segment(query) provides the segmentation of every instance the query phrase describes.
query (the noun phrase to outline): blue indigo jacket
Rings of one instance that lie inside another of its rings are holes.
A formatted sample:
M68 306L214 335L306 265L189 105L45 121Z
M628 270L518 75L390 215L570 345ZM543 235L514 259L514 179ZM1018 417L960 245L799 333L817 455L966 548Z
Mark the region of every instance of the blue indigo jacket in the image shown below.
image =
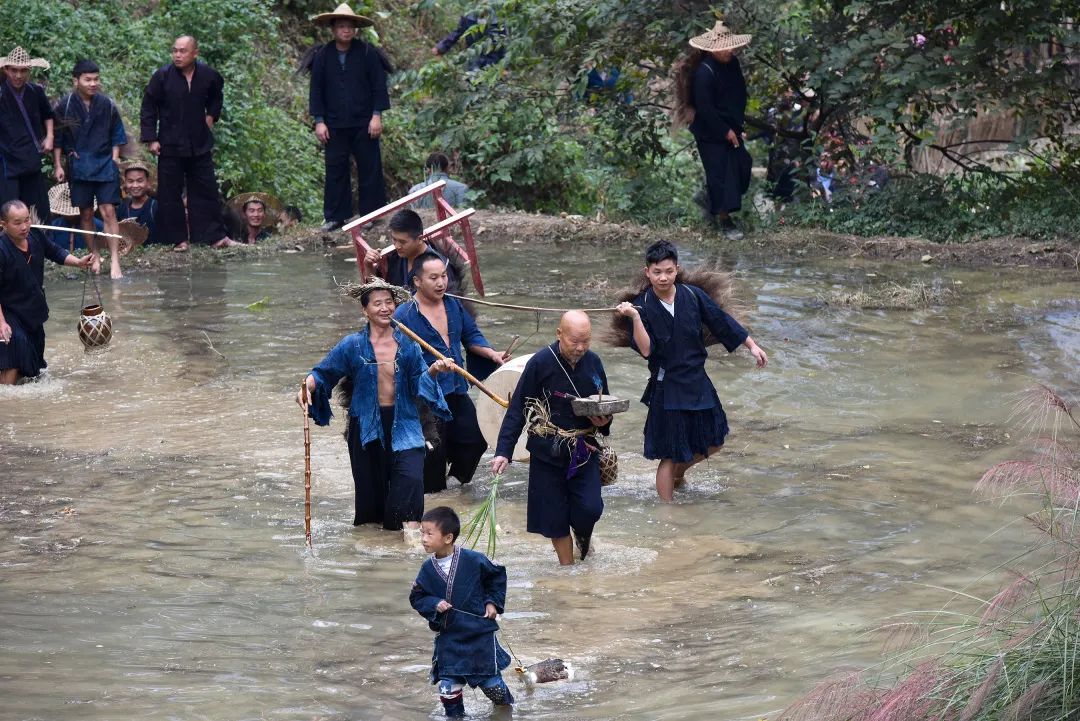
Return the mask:
M410 594L410 604L428 623L430 629L438 634L435 639L432 669L432 683L447 677L461 677L467 681L480 681L497 675L510 664L510 657L497 641L498 624L495 620L482 617L487 603L492 603L499 614L504 612L507 584L506 568L494 563L481 553L455 546L449 573L444 573L432 555L421 567ZM445 612L436 611L437 604L445 599L454 607Z
M89 112L76 92L72 92L60 100L56 108L57 144L69 161L69 174L72 180L95 182L110 182L119 179L119 171L112 159L112 147L126 145L128 140L120 113L112 100L102 93L91 97Z
M491 347L489 343L470 314L466 312L460 301L454 298L444 297L443 301L446 310L449 341L449 347L438 332L422 313L415 299L397 308L394 317L445 356L452 358L457 365L464 368L462 347L474 346ZM444 394L466 394L469 389L469 383L459 373L442 373L437 379ZM429 364L435 362L436 357L421 348L425 362Z
M354 386L349 413L357 418L362 446L377 440L385 442L378 404L378 368L368 328L342 339L311 372L316 380L316 388L309 406L309 415L319 425L327 425L332 415L330 401L333 388L345 375L352 378ZM399 451L424 447L424 438L415 401L418 397L426 401L436 416L444 420L452 419L439 384L429 373L418 345L396 329L393 336L399 345L395 360L395 399L392 450Z

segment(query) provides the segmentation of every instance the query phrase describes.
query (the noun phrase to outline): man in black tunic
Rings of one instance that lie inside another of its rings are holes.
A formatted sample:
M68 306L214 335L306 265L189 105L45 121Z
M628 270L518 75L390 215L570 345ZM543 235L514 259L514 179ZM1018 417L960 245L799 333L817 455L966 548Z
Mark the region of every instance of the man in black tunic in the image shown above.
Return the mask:
M29 81L31 68L49 69L49 63L39 58L32 58L22 47L16 47L7 56L0 59L4 77L0 81L0 204L17 199L34 208L39 219L48 218L49 206L44 176L41 171L41 157L43 153L51 153L54 146L53 111L42 86Z
M151 78L145 90L141 110L141 141L148 144L150 152L158 156L158 175L159 231L164 241L174 245L176 250L188 250L188 217L191 240L221 247L238 244L228 236L222 220L222 207L212 155L214 140L212 130L222 111L224 79L218 72L198 59L198 44L193 36L181 36L172 44L172 63L159 68ZM188 206L186 218L183 197L186 189Z
M356 14L344 2L333 12L314 17L315 24L331 26L334 40L318 50L313 61L309 100L309 110L315 122L315 135L325 145L324 230L333 230L342 226L353 214L351 187L350 156L356 161L358 181L358 214L364 215L385 205L387 198L381 159L380 137L382 132L381 113L390 107L385 69L381 56L372 46L356 38L357 28L374 24L367 18Z

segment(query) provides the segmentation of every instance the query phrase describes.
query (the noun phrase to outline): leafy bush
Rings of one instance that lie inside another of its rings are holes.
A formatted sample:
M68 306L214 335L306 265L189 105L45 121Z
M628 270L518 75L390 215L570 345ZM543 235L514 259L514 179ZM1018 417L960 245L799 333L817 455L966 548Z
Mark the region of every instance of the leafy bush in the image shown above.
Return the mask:
M816 198L785 206L771 221L787 225L819 227L836 232L868 236L878 235L917 236L941 242L957 242L990 237L1017 236L1041 239L1080 239L1080 196L1073 187L1062 184L1060 177L1028 173L1011 179L977 174L944 177L920 176L894 179L884 190L870 194L837 191L831 204Z
M52 63L50 71L35 70L34 80L48 82L50 95L56 97L69 91L70 69L78 58L93 58L102 66L103 90L111 95L120 107L130 139L138 139L138 118L143 90L154 70L169 62L172 41L181 34L195 35L200 41L200 58L216 68L226 78L224 112L216 129L218 178L226 195L248 190L266 190L312 214L321 206L322 164L314 137L305 119L306 82L295 80L271 1L265 0L164 0L155 4L108 0L75 5L55 0L22 0L0 3L0 46L6 51L17 44Z

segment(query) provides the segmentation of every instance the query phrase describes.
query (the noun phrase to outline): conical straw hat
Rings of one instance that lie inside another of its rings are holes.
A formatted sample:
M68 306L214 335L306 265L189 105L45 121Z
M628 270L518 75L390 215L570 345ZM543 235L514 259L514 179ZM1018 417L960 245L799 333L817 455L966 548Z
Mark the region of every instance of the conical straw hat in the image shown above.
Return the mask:
M690 39L689 44L693 47L705 51L733 50L749 45L752 35L736 35L720 21L717 21L713 29Z
M341 3L332 13L322 13L311 18L316 25L331 25L335 20L342 19L351 20L355 22L358 27L371 26L374 24L372 20L364 16L356 14L347 3Z
M0 58L0 67L23 67L49 69L50 65L47 61L41 58L32 58L27 51L20 46L16 46L6 57Z
M238 195L229 200L228 205L241 214L243 214L244 207L248 202L253 200L261 202L265 208L266 214L263 227L270 228L275 224L283 209L281 201L276 197L268 193L262 192L246 192Z

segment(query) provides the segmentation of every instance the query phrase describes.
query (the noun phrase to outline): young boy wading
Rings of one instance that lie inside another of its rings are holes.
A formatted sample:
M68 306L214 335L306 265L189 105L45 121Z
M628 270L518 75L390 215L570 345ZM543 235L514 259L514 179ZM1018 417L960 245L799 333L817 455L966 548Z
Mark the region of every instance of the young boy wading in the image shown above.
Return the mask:
M699 287L676 282L680 268L676 248L668 241L657 241L646 250L644 271L650 286L630 302L623 302L616 309L632 326L631 346L648 361L650 379L641 401L649 407L644 430L644 456L659 461L655 482L657 492L662 501L672 501L674 488L682 484L686 471L720 449L729 430L725 413L712 383L705 372L707 355L702 326L706 328L732 353L742 344L750 350L759 368L765 367L768 359L742 326L724 311Z
M438 685L438 692L447 717L465 717L462 693L464 686L477 687L497 706L509 706L515 701L500 674L510 663L509 656L496 639L498 625L495 619L504 609L507 585L506 568L495 564L481 553L457 547L455 543L460 533L460 520L452 509L444 506L432 509L423 515L421 526L421 541L425 551L432 555L421 567L410 594L410 604L428 623L430 629L438 634L435 639L431 676L432 683Z

